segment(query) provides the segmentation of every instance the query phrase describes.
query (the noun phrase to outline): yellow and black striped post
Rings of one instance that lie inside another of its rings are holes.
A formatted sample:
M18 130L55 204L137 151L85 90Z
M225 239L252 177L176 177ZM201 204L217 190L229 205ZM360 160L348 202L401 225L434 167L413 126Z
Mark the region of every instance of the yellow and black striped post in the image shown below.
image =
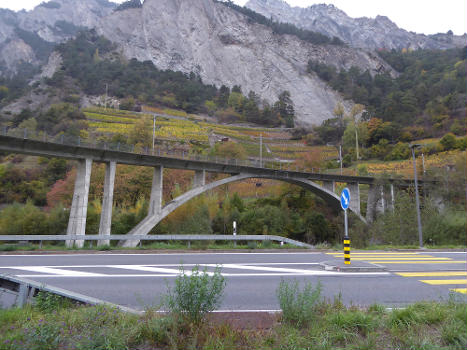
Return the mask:
M351 264L350 255L350 239L349 237L345 237L344 240L344 262L346 265L350 265Z

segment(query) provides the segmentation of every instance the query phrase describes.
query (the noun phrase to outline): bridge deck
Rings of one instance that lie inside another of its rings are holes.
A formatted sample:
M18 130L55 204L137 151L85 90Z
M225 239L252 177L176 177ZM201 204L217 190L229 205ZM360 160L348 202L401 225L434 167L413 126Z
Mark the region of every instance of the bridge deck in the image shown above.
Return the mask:
M244 173L255 174L259 176L294 178L301 179L306 178L312 181L331 181L347 183L372 184L377 180L373 177L366 177L315 173L267 168L259 166L253 162L238 161L234 159L216 162L202 157L185 157L181 155L177 157L142 154L90 147L62 144L0 135L0 151L38 156L64 158L73 160L84 159L91 159L95 162L102 162L106 163L114 161L120 164L143 166L163 166L167 168L191 170L202 170L216 173L237 174ZM396 179L390 178L385 181L392 183L396 183L400 186L407 186L413 184L413 179Z

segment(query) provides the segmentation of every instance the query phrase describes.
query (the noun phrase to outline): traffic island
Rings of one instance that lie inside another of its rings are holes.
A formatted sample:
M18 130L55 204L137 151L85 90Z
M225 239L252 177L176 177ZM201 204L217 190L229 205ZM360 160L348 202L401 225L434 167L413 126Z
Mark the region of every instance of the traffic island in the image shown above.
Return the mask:
M321 262L319 266L326 271L349 272L382 272L387 270L387 268L383 266L362 261L352 261L350 265L346 264L344 260L336 260Z

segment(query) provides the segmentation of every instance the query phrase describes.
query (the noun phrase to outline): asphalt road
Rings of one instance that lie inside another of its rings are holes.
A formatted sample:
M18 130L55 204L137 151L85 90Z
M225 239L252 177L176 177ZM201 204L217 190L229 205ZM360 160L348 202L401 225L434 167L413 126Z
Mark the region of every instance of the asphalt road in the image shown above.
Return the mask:
M212 272L219 265L228 282L221 310L275 310L279 308L275 292L281 279L306 281L323 284L323 296L331 300L340 294L344 303L365 306L378 303L391 307L397 307L422 300L447 300L452 293L462 300L467 300L467 277L466 252L382 252L352 251L352 262L363 261L386 266L388 272L361 272L357 273L324 271L319 266L320 262L344 259L342 253L310 252L244 253L220 253L118 254L109 253L95 254L0 255L0 273L23 277L136 309L158 304L168 285L172 285L182 264L187 272L197 265Z

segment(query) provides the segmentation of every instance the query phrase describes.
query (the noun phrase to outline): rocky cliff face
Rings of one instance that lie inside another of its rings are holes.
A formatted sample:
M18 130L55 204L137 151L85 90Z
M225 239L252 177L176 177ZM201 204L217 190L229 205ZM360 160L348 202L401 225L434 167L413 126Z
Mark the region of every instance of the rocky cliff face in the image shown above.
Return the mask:
M364 70L368 69L372 72L382 67L391 72L391 68L375 56L360 50L338 46L316 46L300 40L293 36L276 35L267 27L251 23L241 14L221 4L208 0L145 0L143 8L116 12L102 20L97 27L98 32L120 46L125 57L152 61L158 68L186 72L194 72L199 74L205 82L217 85L240 85L245 93L252 89L265 99L273 102L282 91L287 90L291 93L297 114L298 124L310 126L332 117L332 112L336 104L342 101L341 97L318 78L305 72L308 59L319 60L343 69L357 66Z
M292 7L282 0L249 0L245 6L256 12L280 22L288 22L302 28L322 33L331 37L336 36L353 47L369 49L377 49L381 48L394 49L410 48L415 49L421 48L430 49L442 49L465 46L467 39L467 35L457 36L446 34L440 34L429 36L406 31L400 28L385 16L378 16L374 18L351 18L344 12L332 5L318 4L306 8Z
M24 11L16 12L0 9L0 66L4 73L16 73L19 64L23 62L37 65L46 61L48 54L47 49L51 50L54 44L62 42L73 36L80 27L94 28L100 20L111 13L116 5L106 0L53 0L35 7L32 11Z

